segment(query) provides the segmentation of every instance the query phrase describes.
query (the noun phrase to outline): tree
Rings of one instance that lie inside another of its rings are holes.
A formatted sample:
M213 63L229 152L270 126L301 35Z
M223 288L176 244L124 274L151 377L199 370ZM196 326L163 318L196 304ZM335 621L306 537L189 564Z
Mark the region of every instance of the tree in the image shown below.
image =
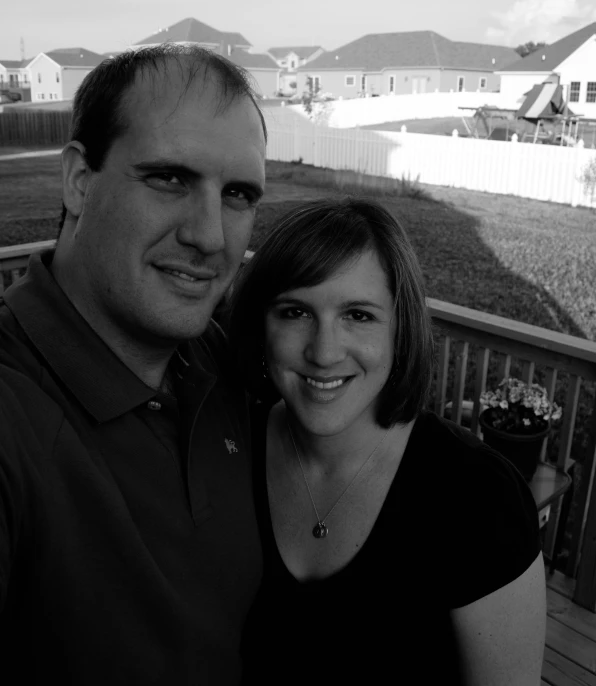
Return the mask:
M311 76L306 76L306 89L303 93L302 98L302 104L307 114L311 116L313 108L313 103L320 89L320 84L318 80L315 82Z
M529 41L516 47L515 50L521 57L525 57L542 48L546 47L546 43L542 42L534 43L533 41Z

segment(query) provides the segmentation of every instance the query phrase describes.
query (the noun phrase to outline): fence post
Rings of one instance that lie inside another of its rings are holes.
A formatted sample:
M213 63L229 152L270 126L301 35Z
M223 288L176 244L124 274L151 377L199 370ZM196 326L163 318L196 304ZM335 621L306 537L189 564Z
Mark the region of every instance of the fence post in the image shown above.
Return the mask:
M577 144L575 154L574 175L572 188L571 207L577 207L584 192L583 171L582 166L584 146L585 145L583 139L580 139Z

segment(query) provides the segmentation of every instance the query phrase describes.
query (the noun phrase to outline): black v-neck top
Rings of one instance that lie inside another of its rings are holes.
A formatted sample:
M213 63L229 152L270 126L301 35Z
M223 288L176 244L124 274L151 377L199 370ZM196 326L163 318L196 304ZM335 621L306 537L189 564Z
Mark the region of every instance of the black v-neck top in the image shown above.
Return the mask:
M254 484L256 505L265 558L264 579L244 632L245 684L285 684L379 683L391 680L394 684L434 683L461 684L457 645L449 610L472 603L513 581L530 566L540 551L538 519L534 499L524 479L508 461L463 428L428 411L417 418L401 462L376 521L364 545L345 567L323 580L300 582L289 572L278 551L272 529L266 485L265 461L267 409L259 407L253 417Z

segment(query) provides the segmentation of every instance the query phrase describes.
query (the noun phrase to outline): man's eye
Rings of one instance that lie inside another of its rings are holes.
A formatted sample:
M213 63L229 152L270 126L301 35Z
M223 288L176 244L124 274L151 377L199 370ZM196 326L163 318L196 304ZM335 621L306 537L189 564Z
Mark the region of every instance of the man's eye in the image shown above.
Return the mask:
M259 198L256 193L249 190L249 189L238 187L225 188L223 194L226 201L230 206L239 209L255 207L258 203Z
M178 188L182 186L182 183L177 175L172 173L164 172L162 173L156 173L152 174L148 177L148 181L152 186L163 189L170 188Z

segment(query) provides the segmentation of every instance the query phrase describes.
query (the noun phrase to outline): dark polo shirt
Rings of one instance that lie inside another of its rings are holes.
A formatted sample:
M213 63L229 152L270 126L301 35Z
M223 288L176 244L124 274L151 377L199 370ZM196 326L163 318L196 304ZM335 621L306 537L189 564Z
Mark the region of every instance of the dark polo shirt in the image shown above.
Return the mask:
M76 311L46 268L52 253L32 258L27 275L6 291L0 318L0 683L120 684L231 685L240 681L239 642L241 629L261 578L261 553L251 496L247 411L243 393L217 364L225 348L221 334L213 324L201 339L181 346L172 361L177 400L148 388L108 348Z

